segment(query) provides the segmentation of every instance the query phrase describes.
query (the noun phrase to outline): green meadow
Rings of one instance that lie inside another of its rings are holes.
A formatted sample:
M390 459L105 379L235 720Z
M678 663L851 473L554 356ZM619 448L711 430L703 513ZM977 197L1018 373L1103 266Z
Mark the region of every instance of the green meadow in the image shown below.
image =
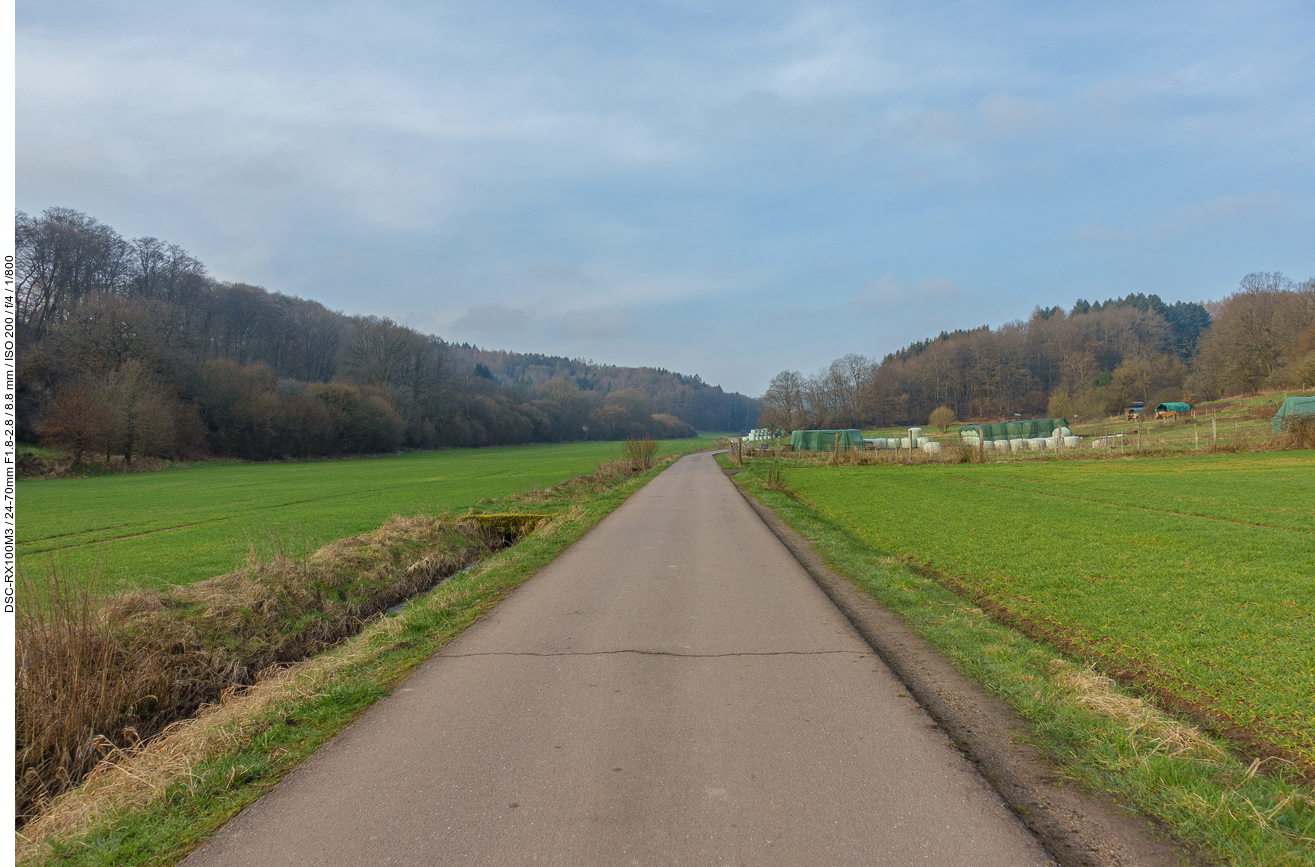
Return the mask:
M612 441L425 452L392 456L297 463L242 464L217 461L164 471L58 480L18 481L18 563L27 581L40 580L51 564L80 576L101 575L110 587L185 584L234 570L253 551L266 556L277 546L289 554L306 555L329 541L376 529L390 516L464 511L483 500L545 487L595 470L603 462L620 458L621 444ZM659 455L711 445L708 439L662 441Z
M1051 637L1106 669L1120 671L1172 702L1189 706L1225 729L1274 747L1309 767L1315 765L1315 453L1309 451L1096 462L1055 462L886 466L782 466L782 481L804 502L857 534L873 550L931 572L1038 635Z

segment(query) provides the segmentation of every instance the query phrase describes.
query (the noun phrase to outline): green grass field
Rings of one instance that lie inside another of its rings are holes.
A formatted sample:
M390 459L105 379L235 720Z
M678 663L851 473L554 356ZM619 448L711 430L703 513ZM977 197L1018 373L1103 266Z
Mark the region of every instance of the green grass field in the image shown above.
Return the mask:
M102 574L111 587L186 584L235 569L253 549L267 555L277 543L291 554L308 554L327 542L378 528L392 514L458 512L489 498L540 488L593 471L600 463L620 457L620 444L611 441L415 453L395 456L298 463L248 464L217 462L156 472L18 483L18 562L27 580L41 580L51 561L82 576ZM710 445L710 439L663 441L660 455Z
M783 480L804 501L858 534L874 550L935 571L1044 635L1052 635L1082 654L1220 720L1223 726L1273 746L1315 768L1315 517L1315 453L1308 451L1109 462L998 463L904 467L784 467Z

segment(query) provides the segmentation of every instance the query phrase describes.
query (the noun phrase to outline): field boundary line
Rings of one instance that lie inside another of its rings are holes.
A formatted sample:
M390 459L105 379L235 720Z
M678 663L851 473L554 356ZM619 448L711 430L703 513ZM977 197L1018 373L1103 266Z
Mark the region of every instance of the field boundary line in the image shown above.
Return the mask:
M953 667L931 644L914 633L899 616L844 577L829 570L813 545L737 483L730 482L921 706L946 733L1060 865L1098 867L1191 863L1183 851L1159 838L1151 821L1127 813L1109 800L1088 793L1055 770L1043 750L1029 743L1028 725L1009 706Z

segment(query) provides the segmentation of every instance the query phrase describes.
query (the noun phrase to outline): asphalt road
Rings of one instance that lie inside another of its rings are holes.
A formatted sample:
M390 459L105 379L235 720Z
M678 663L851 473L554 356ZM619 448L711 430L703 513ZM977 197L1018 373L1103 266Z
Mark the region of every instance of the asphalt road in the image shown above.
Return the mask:
M190 857L186 865L524 864L609 865L1033 865L1052 861L740 496L709 454L679 460L415 675Z

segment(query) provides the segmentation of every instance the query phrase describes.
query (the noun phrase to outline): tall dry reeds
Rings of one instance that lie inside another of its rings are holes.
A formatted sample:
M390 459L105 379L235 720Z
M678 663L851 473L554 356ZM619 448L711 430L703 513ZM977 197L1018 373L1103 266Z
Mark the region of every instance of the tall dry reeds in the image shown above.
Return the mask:
M25 603L17 624L17 818L20 826L53 797L77 784L107 752L128 748L216 701L226 689L254 684L263 670L305 658L359 632L369 618L427 589L514 540L471 519L392 518L375 532L331 543L303 560L278 555L265 561L254 559L235 572L167 592L141 590L108 597L95 581L74 581L66 571L50 569L42 597Z
M150 720L159 704L170 696L172 683L167 663L157 649L134 641L102 617L104 581L70 581L66 570L52 565L46 583L29 582L33 595L20 607L16 621L16 794L19 822L88 773L110 747L131 743L151 732Z

